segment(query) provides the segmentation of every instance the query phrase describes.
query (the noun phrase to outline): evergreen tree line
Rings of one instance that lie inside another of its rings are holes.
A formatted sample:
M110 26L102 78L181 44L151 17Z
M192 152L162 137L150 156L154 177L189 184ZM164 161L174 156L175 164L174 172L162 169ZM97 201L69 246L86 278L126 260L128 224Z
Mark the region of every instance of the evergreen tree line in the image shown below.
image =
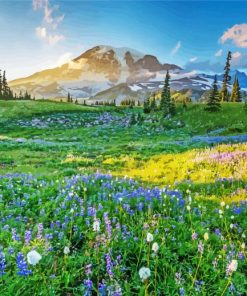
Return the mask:
M211 112L215 112L220 111L221 107L221 102L242 102L242 95L241 90L238 79L237 74L236 74L233 85L231 94L230 92L231 84L230 85L231 80L230 71L230 63L232 56L232 55L231 51L229 51L227 56L226 63L224 69L224 73L222 85L222 88L219 92L218 87L217 80L217 76L215 75L214 81L209 96L205 110Z
M137 105L137 106L141 106L141 104L139 100L136 102L135 100L131 99L124 99L126 100L122 100L120 104L122 105L120 106L131 106L133 107Z
M116 100L112 100L111 102L105 101L97 101L96 100L95 105L100 106L116 106Z
M22 94L21 90L19 94L13 93L13 92L8 85L7 79L6 76L6 71L3 71L3 74L1 70L0 71L0 100L29 100L34 99L35 101L35 98L32 98L30 94L26 91L23 93Z
M170 87L170 75L168 70L166 74L166 75L163 89L161 95L160 103L159 106L157 106L155 93L153 94L144 101L144 107L143 109L144 113L149 113L152 111L160 111L162 112L164 117L171 117L175 115L176 113L176 108L175 103L171 96Z

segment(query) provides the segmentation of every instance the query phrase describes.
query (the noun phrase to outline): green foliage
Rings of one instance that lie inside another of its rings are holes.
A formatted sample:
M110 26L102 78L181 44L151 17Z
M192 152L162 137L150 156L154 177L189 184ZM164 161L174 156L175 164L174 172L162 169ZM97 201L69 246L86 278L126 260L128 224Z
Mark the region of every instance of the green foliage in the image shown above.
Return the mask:
M236 74L235 78L232 91L231 97L231 101L234 102L240 102L242 101L242 97L240 85L239 84L237 75Z
M135 106L135 100L131 99L125 99L121 101L120 105L123 106L133 106L131 107Z
M221 100L224 102L228 102L230 100L230 96L228 88L229 88L231 79L231 76L229 75L230 71L230 62L232 58L232 54L231 51L229 51L227 56L226 63L224 69L224 74L222 87L221 92Z
M208 102L207 103L207 107L205 109L210 112L216 112L220 111L221 107L219 95L217 83L217 77L215 74L215 78L213 83L211 92L209 96Z
M1 69L0 71L0 100L30 100L32 99L30 93L29 95L27 91L23 94L22 94L21 90L18 96L16 93L14 95L13 92L8 85L7 79L6 77L6 73L7 72L3 71L3 76L1 73ZM35 99L34 97L33 99Z
M246 113L247 113L247 101L245 101L243 108Z
M164 117L170 116L174 116L176 113L176 109L174 100L171 98L170 87L170 78L169 71L167 71L166 75L163 89L161 94L160 109L162 112Z
M147 114L151 112L150 100L148 97L144 102L143 108L143 112Z

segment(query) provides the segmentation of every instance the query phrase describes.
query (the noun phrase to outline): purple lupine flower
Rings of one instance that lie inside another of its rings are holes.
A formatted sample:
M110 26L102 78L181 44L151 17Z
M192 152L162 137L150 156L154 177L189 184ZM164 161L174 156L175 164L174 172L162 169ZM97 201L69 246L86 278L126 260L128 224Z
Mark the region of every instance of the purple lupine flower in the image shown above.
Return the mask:
M192 234L192 240L196 240L198 236L198 234L194 232Z
M212 263L212 264L214 268L215 270L218 264L217 258L215 258Z
M217 236L221 236L221 233L219 229L217 229L219 228L215 229L215 233Z
M110 278L113 278L114 274L112 270L113 265L112 262L111 257L109 253L107 253L105 257L106 259L106 266L107 272Z
M106 292L106 288L107 288L105 284L101 283L100 282L98 288L99 296L106 296L107 295Z
M200 241L198 245L198 252L201 254L203 254L204 250L204 246L201 240Z
M108 214L106 211L104 214L104 220L106 227L107 234L109 239L111 238L112 234L111 220L108 218Z
M201 290L201 286L205 283L203 281L197 280L196 280L194 284L194 288L196 292L200 292Z
M85 266L85 271L86 275L91 275L92 273L91 266L93 265L89 264Z
M3 254L0 250L0 276L3 276L5 273L6 265L6 261L4 253Z
M38 224L38 230L36 238L37 236L37 239L41 240L43 236L43 224L41 223Z
M27 276L33 273L32 272L32 271L28 269L28 266L23 253L18 253L16 257L16 260L18 269L17 274L21 276Z
M31 238L32 232L30 230L26 230L25 233L25 245L30 245Z
M11 256L14 252L14 248L10 246L8 249L9 256L10 254Z
M245 256L243 252L239 252L238 255L238 259L241 260L245 260Z
M234 293L236 293L236 289L233 283L231 283L231 285L229 287L229 292Z
M85 294L83 295L87 296L91 296L92 294L93 285L92 281L88 279L89 280L84 280Z
M20 239L19 235L17 233L15 228L12 228L12 240L15 241L19 241Z
M182 286L180 289L179 287L179 295L181 296L185 296L185 290Z

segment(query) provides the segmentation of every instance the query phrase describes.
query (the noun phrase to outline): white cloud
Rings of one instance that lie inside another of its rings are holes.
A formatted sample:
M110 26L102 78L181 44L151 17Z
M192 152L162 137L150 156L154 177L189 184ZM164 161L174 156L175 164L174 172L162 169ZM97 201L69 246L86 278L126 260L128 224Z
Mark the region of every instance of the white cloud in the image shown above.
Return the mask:
M48 0L33 0L32 5L33 3L33 9L36 10L43 8L48 5Z
M60 66L71 61L73 54L70 52L66 52L60 56L59 57L57 61L56 66Z
M176 45L171 52L172 57L173 56L178 52L181 47L181 41L178 41Z
M42 26L40 26L35 29L36 33L36 36L50 45L53 45L64 39L64 35L57 33L57 29L59 24L63 21L65 15L61 15L55 16L54 17L55 11L59 9L59 6L51 6L49 0L33 0L33 9L35 10L39 10L39 9L43 10L43 19Z
M215 57L219 57L222 56L223 52L223 50L221 49L219 50L215 53Z
M247 48L247 24L237 24L235 25L226 31L224 33L220 38L220 42L223 44L227 41L231 40L237 47L246 48Z
M45 27L37 27L36 30L36 36L41 39L45 39L47 35L47 32Z
M241 57L241 53L239 52L234 52L233 54L232 52L232 57L233 59L237 59Z
M194 62L199 58L197 57L193 57L188 61L193 62Z
M64 36L62 35L54 34L56 35L49 34L47 40L47 41L49 45L53 45L60 41L64 39Z

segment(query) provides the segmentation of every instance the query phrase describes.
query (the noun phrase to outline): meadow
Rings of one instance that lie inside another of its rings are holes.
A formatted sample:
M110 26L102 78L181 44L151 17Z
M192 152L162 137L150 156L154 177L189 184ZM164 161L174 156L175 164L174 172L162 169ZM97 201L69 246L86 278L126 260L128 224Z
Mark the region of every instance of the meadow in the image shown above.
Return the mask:
M142 108L116 107L99 106L95 107L45 101L0 101L0 291L2 295L88 295L151 295L247 295L246 257L247 213L247 115L241 103L225 103L218 114L205 112L202 104L188 104L186 109L181 105L177 106L177 115L169 120L162 119L159 113L144 114Z

